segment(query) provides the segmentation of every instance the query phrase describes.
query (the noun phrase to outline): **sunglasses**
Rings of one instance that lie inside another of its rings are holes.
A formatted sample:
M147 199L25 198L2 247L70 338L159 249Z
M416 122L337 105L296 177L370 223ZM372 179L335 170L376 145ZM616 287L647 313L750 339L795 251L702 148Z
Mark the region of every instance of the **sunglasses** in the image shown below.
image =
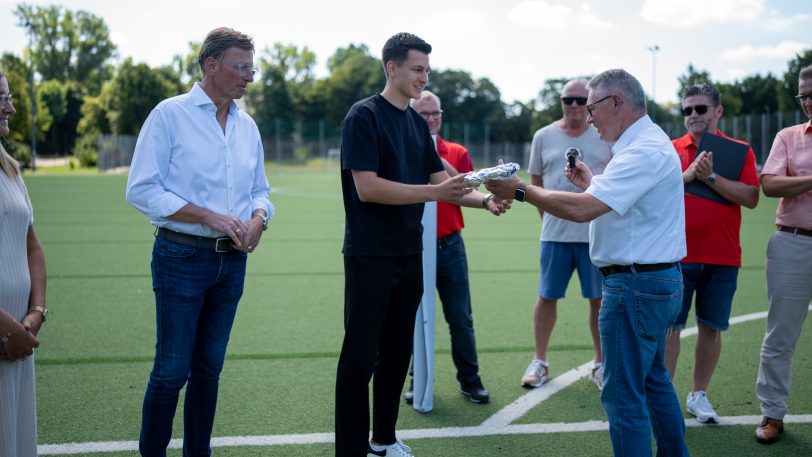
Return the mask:
M561 97L562 102L566 105L568 106L572 105L573 101L575 101L576 102L578 106L583 106L587 103L587 98L585 97Z
M685 107L681 109L681 113L686 117L691 115L695 109L698 115L703 115L707 113L709 106L707 105L696 105L692 107L691 106Z

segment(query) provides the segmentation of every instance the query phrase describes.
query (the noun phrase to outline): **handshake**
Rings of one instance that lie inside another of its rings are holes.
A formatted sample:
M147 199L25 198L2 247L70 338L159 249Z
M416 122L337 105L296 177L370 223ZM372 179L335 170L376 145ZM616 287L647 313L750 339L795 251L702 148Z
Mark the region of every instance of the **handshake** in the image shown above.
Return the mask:
M473 187L477 187L489 180L504 179L508 178L514 175L519 171L520 167L518 164L512 162L505 164L501 163L495 167L485 168L478 171L466 173L463 178L465 184Z

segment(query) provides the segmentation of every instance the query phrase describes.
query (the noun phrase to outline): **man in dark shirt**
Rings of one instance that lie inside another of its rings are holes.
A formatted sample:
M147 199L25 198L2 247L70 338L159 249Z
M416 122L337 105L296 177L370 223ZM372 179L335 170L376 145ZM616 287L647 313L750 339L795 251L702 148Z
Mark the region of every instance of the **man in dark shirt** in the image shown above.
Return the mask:
M411 450L395 437L400 395L410 360L416 312L423 292L421 220L425 201L450 201L464 206L481 207L487 196L465 185L462 173L450 179L435 149L426 121L409 106L410 99L418 98L428 82L430 44L413 35L402 32L390 38L383 48L382 59L387 80L383 93L359 101L351 107L342 125L341 161L342 165L342 188L346 218L343 250L345 270L344 339L337 369L336 392L336 456L383 456L412 457ZM374 373L372 441L366 442L369 435L369 382ZM501 202L493 212L498 215L508 207L507 202Z

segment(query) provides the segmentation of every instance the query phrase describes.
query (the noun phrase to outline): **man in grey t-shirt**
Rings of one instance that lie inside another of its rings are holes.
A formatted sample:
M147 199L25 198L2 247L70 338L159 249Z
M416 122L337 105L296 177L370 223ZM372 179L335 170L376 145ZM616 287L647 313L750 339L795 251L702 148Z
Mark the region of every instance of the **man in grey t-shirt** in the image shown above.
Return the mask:
M602 384L601 349L598 328L598 314L601 302L601 276L590 260L588 242L588 224L572 222L558 218L539 209L539 214L543 222L541 235L539 288L533 314L535 345L535 355L522 378L522 385L529 388L541 386L550 379L547 358L547 348L556 320L558 299L563 298L573 271L577 268L583 297L588 299L590 305L589 322L595 353L590 379L601 389ZM587 123L587 111L585 106L588 93L585 82L580 80L571 80L565 84L561 96L563 118L538 130L533 137L529 170L532 184L554 190L583 192L567 180L564 171L568 161L566 156L569 149L571 155L577 149L577 159L585 162L596 175L602 173L611 156L610 145L600 139L596 129Z

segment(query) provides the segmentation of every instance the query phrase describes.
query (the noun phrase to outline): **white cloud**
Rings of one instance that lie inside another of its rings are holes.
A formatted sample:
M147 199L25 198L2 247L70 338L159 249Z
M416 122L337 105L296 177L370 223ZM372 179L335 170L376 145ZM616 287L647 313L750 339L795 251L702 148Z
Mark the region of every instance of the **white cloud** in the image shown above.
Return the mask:
M480 32L482 27L485 23L486 19L483 13L475 10L459 9L448 9L434 12L426 18L424 24L428 30L435 30L437 31L448 30L454 35L462 33L476 33ZM453 27L448 26L453 23Z
M561 4L553 4L544 0L529 0L519 4L508 13L508 18L515 24L536 26L544 29L555 30L566 30L575 26L580 27L587 26L593 28L609 28L613 25L594 14L589 3L581 3L577 12L569 6Z
M801 52L807 48L809 44L800 42L788 41L783 41L775 45L769 45L755 46L747 44L737 48L727 49L723 50L720 55L720 60L730 62L748 62L757 59L774 59L789 60L795 57L796 54Z
M812 20L812 15L804 13L799 13L792 16L785 17L781 17L777 11L771 11L771 16L760 22L766 29L773 31L783 31L794 27L798 24Z
M645 0L642 10L642 18L646 21L656 24L680 27L690 27L713 22L751 22L761 17L765 9L765 0L682 0L678 1L670 0Z

